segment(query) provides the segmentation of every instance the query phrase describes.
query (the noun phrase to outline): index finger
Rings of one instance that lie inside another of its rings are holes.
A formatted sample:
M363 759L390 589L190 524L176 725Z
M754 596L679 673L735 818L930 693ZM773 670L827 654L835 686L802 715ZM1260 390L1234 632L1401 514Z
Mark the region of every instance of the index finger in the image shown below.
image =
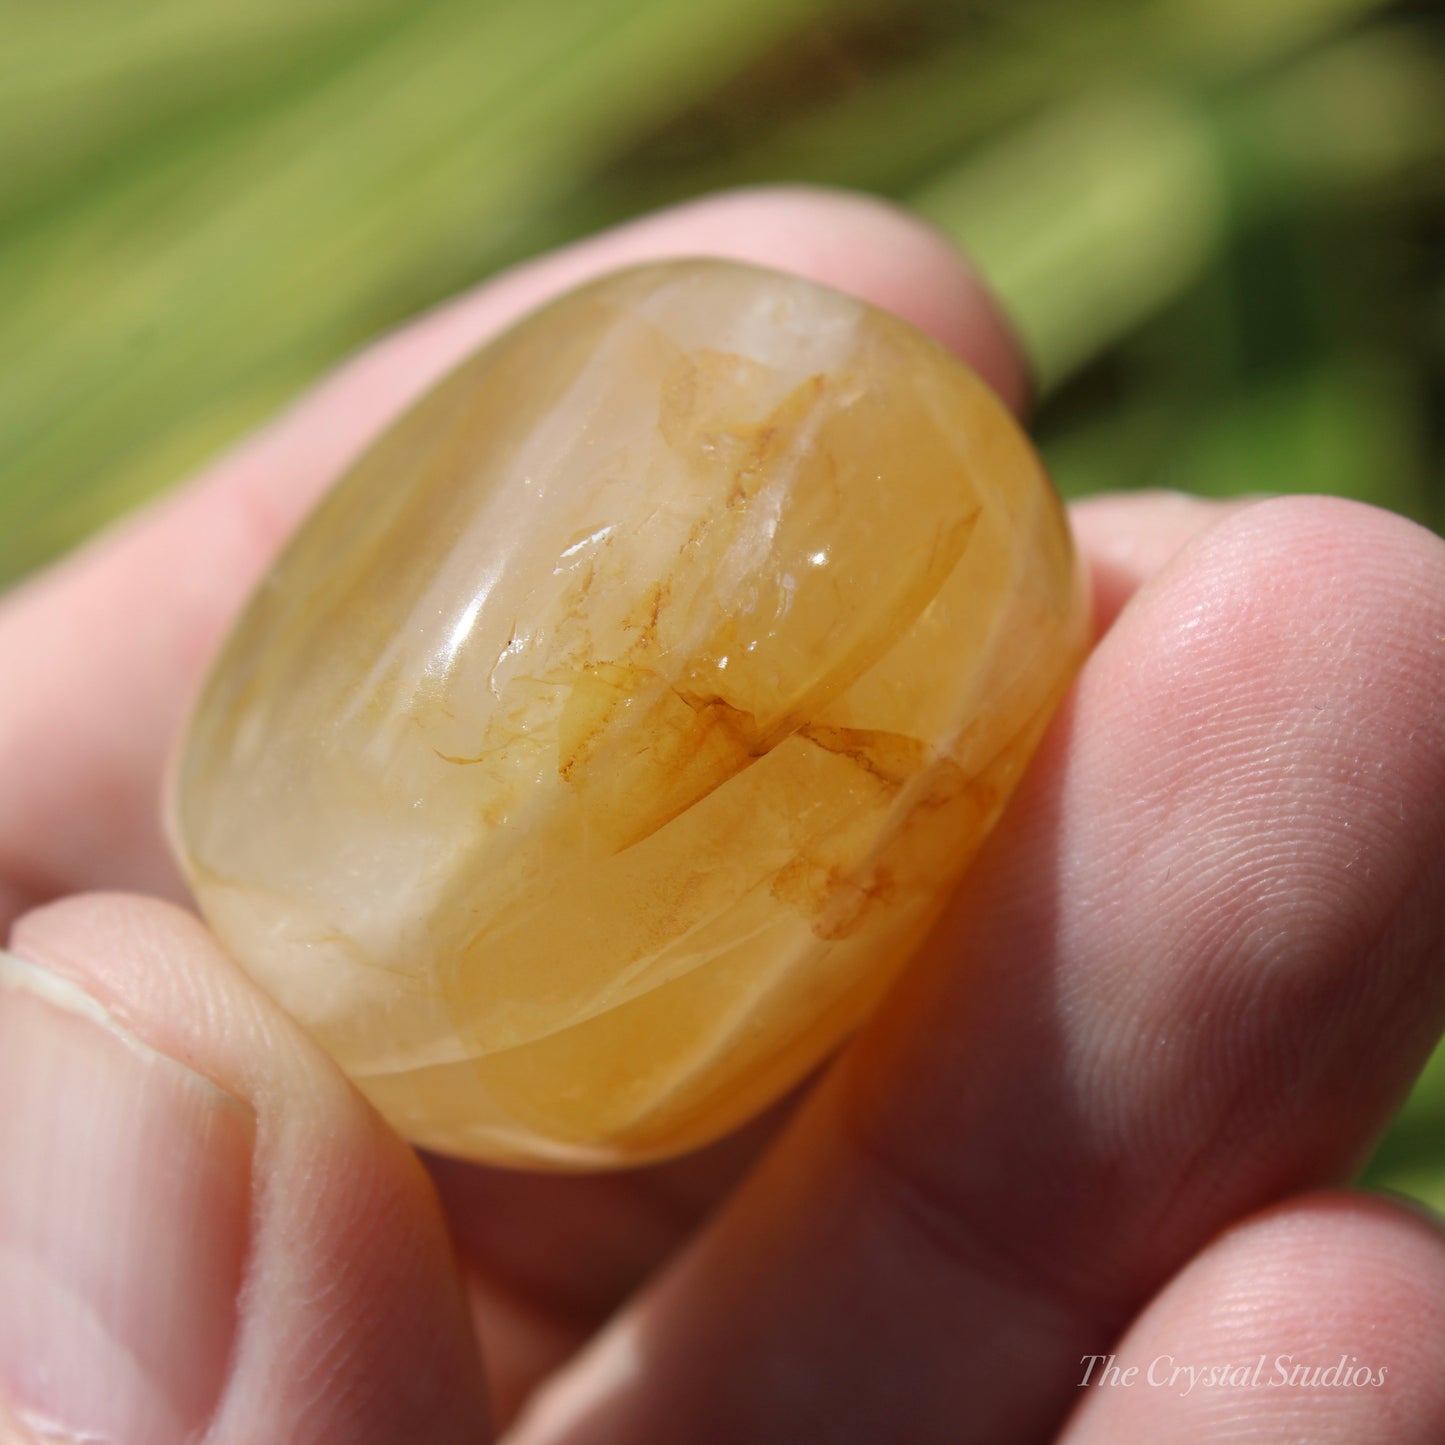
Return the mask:
M162 842L157 801L165 756L204 668L227 625L279 545L330 481L374 435L459 359L544 300L607 270L655 258L704 253L765 264L825 282L902 315L966 358L1010 405L1021 406L1026 389L1020 357L992 300L945 239L925 224L880 201L818 190L777 189L734 192L668 210L516 269L386 338L352 361L281 418L183 489L12 593L0 607L0 675L7 683L0 719L0 924L29 906L72 891L126 887L178 898L183 891Z

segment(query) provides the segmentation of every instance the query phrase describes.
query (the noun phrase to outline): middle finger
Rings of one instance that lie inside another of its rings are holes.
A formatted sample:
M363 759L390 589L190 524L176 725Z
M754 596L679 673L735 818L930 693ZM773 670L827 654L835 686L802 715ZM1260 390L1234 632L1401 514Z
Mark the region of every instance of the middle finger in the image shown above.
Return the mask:
M1013 807L924 956L728 1210L542 1399L517 1443L778 1440L1030 1440L1057 1426L1072 1398L1078 1357L1104 1348L1146 1297L1223 1224L1284 1195L1349 1173L1435 1042L1445 1010L1440 874L1445 855L1445 693L1439 661L1445 626L1445 548L1418 527L1352 504L1303 499L1251 506L1188 548L1135 599L1095 654Z

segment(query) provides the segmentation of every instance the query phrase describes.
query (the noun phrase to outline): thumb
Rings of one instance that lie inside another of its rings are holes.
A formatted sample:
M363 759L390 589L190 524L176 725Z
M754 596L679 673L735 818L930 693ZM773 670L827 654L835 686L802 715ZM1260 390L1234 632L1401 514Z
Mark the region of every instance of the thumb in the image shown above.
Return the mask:
M421 1166L308 1039L239 972L191 915L145 899L89 895L23 917L0 961L0 1437L174 1445L204 1437L212 1445L288 1442L479 1441L489 1438L480 1363L441 1211Z

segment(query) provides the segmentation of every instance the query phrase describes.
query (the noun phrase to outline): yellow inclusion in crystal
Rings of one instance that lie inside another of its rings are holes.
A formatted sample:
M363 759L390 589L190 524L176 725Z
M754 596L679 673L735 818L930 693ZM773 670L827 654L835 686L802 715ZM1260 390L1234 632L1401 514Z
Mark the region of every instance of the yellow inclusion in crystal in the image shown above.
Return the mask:
M1086 645L1084 596L1058 500L1013 418L965 365L898 319L814 283L734 263L696 259L616 273L552 303L466 361L385 434L326 498L253 597L214 666L177 756L169 828L203 914L242 964L316 1035L389 1119L414 1143L463 1156L536 1167L593 1168L637 1163L698 1146L741 1122L803 1076L866 1014L924 932L1005 802Z

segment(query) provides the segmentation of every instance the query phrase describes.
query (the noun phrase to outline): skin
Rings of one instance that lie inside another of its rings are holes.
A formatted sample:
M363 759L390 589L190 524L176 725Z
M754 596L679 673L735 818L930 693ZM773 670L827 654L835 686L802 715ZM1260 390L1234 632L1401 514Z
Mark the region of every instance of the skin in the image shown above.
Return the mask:
M340 468L447 366L542 299L621 263L706 251L812 275L900 313L962 354L1018 409L1027 397L1022 361L983 286L938 234L884 204L828 192L773 190L722 195L649 218L512 272L375 345L201 478L13 592L0 606L0 906L14 955L50 969L67 1004L58 1010L31 987L0 989L0 1098L20 1125L91 1056L98 1076L42 1131L46 1165L27 1182L33 1217L67 1217L71 1163L105 1154L106 1196L165 1199L166 1169L209 1168L185 1206L189 1229L211 1201L227 1234L175 1297L199 1324L141 1367L134 1398L160 1390L211 1445L267 1440L618 1445L622 1442L1433 1441L1445 1437L1445 1238L1414 1208L1345 1188L1445 1027L1445 545L1403 519L1348 502L1306 497L1221 505L1150 493L1097 498L1073 508L1074 527L1093 576L1100 639L999 830L882 1011L812 1085L730 1140L670 1165L592 1178L532 1176L419 1157L387 1130L323 1054L249 982L187 911L157 826L164 757L218 637L281 542ZM1233 1389L1080 1386L1087 1356L1131 1364L1354 1357L1389 1371L1382 1387ZM41 1421L124 1440L127 1422L81 1388L40 1400L72 1363L8 1357L1 1299L0 1439L29 1440ZM159 1329L140 1297L174 1284L173 1242L140 1211L91 1264L114 1269L112 1329ZM83 992L127 1038L68 1055L62 1036ZM118 1072L143 1057L148 1085L96 1145L110 1059ZM219 1133L191 1129L211 1084L229 1096Z

